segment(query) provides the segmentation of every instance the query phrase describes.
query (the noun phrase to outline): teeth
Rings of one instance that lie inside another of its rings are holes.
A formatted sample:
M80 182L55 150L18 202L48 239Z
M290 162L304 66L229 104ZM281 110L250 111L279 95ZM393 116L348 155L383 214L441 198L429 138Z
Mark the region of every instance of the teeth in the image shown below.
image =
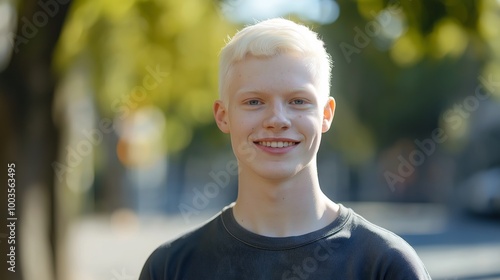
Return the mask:
M265 141L261 141L257 144L264 146L276 148L281 148L290 146L295 145L295 142L285 142L281 141L273 142Z

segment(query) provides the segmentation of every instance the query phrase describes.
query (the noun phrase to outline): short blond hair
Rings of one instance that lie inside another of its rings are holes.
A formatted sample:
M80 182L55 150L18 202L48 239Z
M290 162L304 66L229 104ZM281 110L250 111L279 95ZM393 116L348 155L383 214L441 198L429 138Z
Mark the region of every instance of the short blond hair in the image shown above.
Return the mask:
M235 34L221 51L219 65L219 98L225 102L227 101L227 80L230 79L230 72L233 64L244 59L248 55L259 57L271 57L281 54L290 53L297 54L304 57L312 58L316 67L311 67L315 70L314 74L319 84L319 91L326 96L329 96L330 88L331 66L332 62L331 57L326 51L323 40L319 39L318 34L303 25L298 24L292 21L281 18L275 18L259 22L255 24L246 27Z

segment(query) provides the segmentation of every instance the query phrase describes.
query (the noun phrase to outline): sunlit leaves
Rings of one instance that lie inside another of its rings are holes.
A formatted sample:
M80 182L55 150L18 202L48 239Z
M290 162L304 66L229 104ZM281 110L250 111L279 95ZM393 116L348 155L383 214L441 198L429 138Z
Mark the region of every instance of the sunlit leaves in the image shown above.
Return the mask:
M61 40L57 57L58 67L61 72L70 67L83 58L88 61L92 79L87 82L93 84L98 108L103 116L125 119L132 113L144 106L155 106L161 108L166 118L166 143L168 151L174 152L185 148L191 141L192 130L211 121L212 102L217 98L217 76L218 54L227 35L234 33L235 28L220 17L212 1L192 0L181 1L169 0L148 1L142 0L110 1L87 0L89 1L75 1L72 12Z
M420 33L413 30L409 30L395 42L390 50L391 57L397 64L403 67L407 67L413 65L421 60L424 55L426 50L422 37Z
M488 52L491 56L491 58L486 65L483 71L483 76L487 77L490 76L494 77L498 82L500 75L500 29L497 27L500 26L500 5L499 1L491 0L485 0L480 2L480 9L482 16L479 21L478 30L487 40L488 48ZM498 100L500 99L500 91L497 87L496 90L491 90L491 94Z
M454 58L458 58L463 55L464 50L467 46L469 40L468 35L464 29L458 22L451 18L444 18L436 24L435 28L430 37L430 42L428 52L433 56L438 58L442 58L447 55L448 55Z

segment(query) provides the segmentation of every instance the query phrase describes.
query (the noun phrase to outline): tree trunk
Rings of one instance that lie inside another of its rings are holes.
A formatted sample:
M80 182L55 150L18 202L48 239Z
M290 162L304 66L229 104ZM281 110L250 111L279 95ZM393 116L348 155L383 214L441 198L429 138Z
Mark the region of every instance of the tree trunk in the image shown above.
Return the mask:
M2 166L2 178L7 175L7 163L15 162L16 196L16 248L15 274L3 268L1 279L25 279L37 274L37 279L53 278L57 280L57 258L59 234L58 221L55 214L62 209L56 209L56 194L54 186L54 172L51 165L57 158L59 133L52 118L52 111L55 89L57 81L52 68L52 57L68 11L69 1L31 1L21 1L18 10L18 23L12 43L13 51L12 57L6 69L0 73L0 100L2 104L0 128L4 136L1 142L2 150L0 154ZM2 237L0 245L2 258L6 258L7 245ZM6 207L2 207L2 224L7 218ZM2 192L2 203L8 199L5 186ZM32 240L38 240L46 244L37 244ZM30 205L26 204L28 196L30 200ZM32 217L37 217L43 220L37 220Z

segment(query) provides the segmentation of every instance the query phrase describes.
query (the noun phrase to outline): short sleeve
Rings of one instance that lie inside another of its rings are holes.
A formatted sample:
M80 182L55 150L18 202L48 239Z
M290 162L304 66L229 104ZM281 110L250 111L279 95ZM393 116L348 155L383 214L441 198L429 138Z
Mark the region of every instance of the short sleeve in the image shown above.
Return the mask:
M155 250L148 258L143 267L140 275L139 280L161 280L166 279L166 273L167 255L168 245L162 245Z
M381 268L380 279L397 279L414 280L431 279L429 274L424 265L413 248L405 242L403 240L401 246L388 248L386 252L383 255L380 267Z

